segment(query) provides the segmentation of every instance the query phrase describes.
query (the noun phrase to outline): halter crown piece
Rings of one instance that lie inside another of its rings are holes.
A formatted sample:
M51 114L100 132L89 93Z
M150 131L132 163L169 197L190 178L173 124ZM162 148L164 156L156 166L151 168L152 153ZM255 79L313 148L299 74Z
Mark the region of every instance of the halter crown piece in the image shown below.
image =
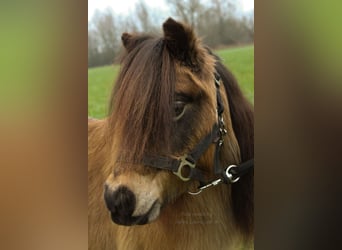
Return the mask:
M218 121L213 126L213 130L201 140L190 153L184 155L178 158L146 156L143 159L143 164L156 168L171 171L183 181L197 180L201 183L196 192L187 192L192 195L196 195L200 193L205 189L222 183L229 184L237 182L240 178L242 176L248 173L254 166L254 159L252 159L237 165L230 165L224 168L221 168L219 162L219 156L220 150L224 142L224 137L227 133L223 117L223 113L224 109L219 89L220 85L220 77L218 73L214 73L215 79ZM220 176L216 179L208 182L205 180L203 171L197 168L196 169L196 164L201 155L207 150L212 143L216 144L214 160L214 171L215 175Z

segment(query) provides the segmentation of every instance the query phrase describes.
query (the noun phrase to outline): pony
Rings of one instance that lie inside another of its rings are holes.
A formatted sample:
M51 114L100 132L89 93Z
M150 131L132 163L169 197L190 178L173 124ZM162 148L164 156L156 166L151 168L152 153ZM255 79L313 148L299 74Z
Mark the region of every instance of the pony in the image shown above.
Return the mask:
M217 171L224 174L226 166L247 161L254 157L253 107L244 97L233 75L201 40L190 26L169 18L162 24L163 36L159 37L148 35L123 33L121 38L125 52L121 60L121 68L110 98L108 116L102 120L88 119L88 219L89 249L133 250L138 249L240 249L253 248L254 231L253 206L253 169L248 171L238 180L229 181L217 177Z

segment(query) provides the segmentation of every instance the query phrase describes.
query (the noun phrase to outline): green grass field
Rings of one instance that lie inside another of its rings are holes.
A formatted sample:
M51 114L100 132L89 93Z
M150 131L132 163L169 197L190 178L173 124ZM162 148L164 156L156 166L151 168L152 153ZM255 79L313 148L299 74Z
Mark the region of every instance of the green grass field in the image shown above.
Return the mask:
M119 65L114 65L88 69L88 116L95 118L102 118L106 116L108 110L107 107L111 90L113 86L115 79L119 69ZM231 70L237 79L246 97L254 104L254 45L249 46L219 50L215 51L222 59L224 64Z

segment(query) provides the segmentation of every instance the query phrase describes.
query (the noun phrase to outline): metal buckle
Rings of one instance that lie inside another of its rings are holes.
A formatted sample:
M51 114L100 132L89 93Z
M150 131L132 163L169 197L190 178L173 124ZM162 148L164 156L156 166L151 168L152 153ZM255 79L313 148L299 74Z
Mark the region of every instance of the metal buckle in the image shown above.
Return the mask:
M225 128L225 124L223 118L223 116L219 116L219 140L218 142L219 146L223 146L222 145L224 141L223 137L227 134L228 131Z
M188 181L190 180L191 170L195 168L196 164L195 162L191 162L188 158L190 156L186 155L184 155L179 158L180 162L179 166L176 172L172 172L182 180L184 181ZM190 172L189 177L186 177L182 176L182 170L184 166L188 166L190 168Z
M216 87L220 87L220 79L217 79L215 76L215 83Z
M230 170L231 169L238 166L234 165L230 165L225 171L226 177L229 179L230 183L234 183L238 181L240 178L241 177L238 177L234 179L232 174L229 172Z
M214 73L214 79L216 87L220 87L220 82L221 78L219 74L218 73Z

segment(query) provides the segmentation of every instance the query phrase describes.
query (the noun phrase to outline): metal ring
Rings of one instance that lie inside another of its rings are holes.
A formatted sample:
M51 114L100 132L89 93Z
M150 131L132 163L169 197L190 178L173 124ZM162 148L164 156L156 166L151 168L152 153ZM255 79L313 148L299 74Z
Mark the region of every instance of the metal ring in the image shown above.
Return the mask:
M231 165L226 169L225 174L226 172L226 177L229 179L230 183L234 183L238 181L240 178L241 177L238 177L234 179L232 174L229 172L230 170L231 169L238 166L234 165Z
M200 194L202 191L200 188L197 192L194 192L188 191L188 195L189 194L194 196Z
M185 156L180 157L180 164L177 170L178 171L172 172L176 175L182 180L185 181L189 181L191 178L191 169L194 169L196 165L196 164L190 161L189 162L188 155L183 155ZM189 176L185 177L182 174L182 170L184 166L190 167L189 168L190 171Z

